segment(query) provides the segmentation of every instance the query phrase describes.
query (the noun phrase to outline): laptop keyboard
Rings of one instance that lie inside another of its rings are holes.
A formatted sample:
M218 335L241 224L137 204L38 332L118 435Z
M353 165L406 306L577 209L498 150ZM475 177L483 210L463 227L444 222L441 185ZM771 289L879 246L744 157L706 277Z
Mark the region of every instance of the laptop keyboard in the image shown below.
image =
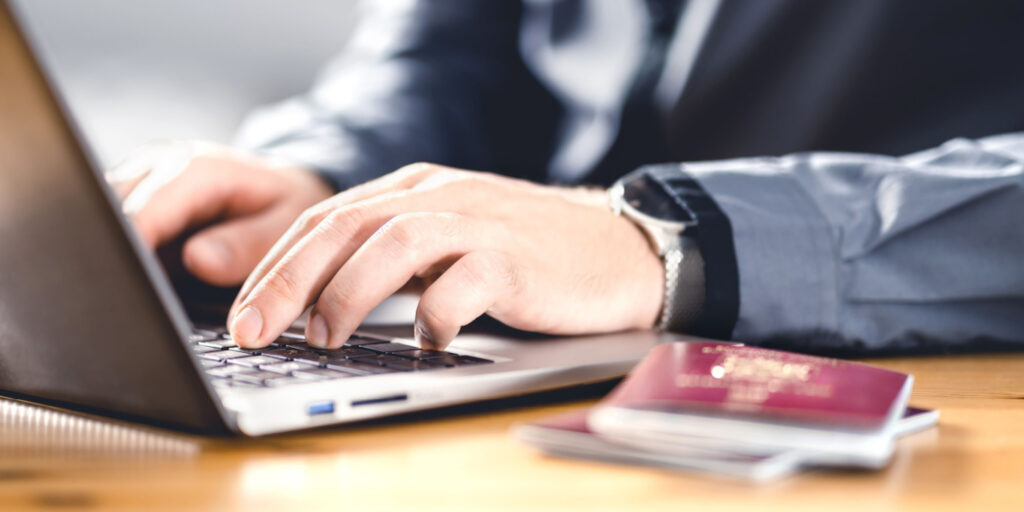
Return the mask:
M345 345L337 349L317 349L306 344L302 335L291 332L286 333L267 347L256 350L243 349L237 346L223 328L196 328L190 338L190 345L215 385L235 388L273 387L337 379L403 372L420 371L493 363L491 360L443 351L426 350L396 342L388 337L357 333L351 337Z

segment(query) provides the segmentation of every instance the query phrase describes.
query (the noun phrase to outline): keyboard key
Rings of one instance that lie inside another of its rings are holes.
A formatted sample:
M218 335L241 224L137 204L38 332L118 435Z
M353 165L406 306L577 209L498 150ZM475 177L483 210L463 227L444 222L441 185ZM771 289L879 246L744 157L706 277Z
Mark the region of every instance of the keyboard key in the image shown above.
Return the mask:
M289 349L269 350L265 354L269 356L291 361L298 361L319 366L325 366L332 362L346 359L345 355L334 356L326 355L322 353ZM368 351L359 351L358 355L372 355L375 353Z
M473 356L465 355L459 355L458 357L461 365L487 364L491 364L495 362L494 361L486 359Z
M263 365L269 365L282 362L280 360L267 356L257 355L246 357L233 359L228 362L231 364L244 366L254 368Z
M211 330L195 328L189 338L189 340L194 342L205 341L212 341L220 339L220 334Z
M331 363L328 363L326 367L330 369L361 375L393 373L401 370L377 364L346 359Z
M232 347L227 350L245 353L249 355L261 355L263 349L246 349L238 347Z
M437 364L430 360L415 360L402 358L397 360L386 363L388 367L397 368L406 371L418 371L425 370L446 368L446 366L442 364Z
M331 358L344 359L350 359L356 357L374 356L377 354L370 350L364 348L344 346L337 349L317 349L316 353L327 356Z
M204 359L218 361L225 361L236 358L248 357L251 355L243 352L226 350L211 352L201 354L197 354L197 357Z
M224 365L220 361L201 359L199 362L201 367L206 368L215 368Z
M446 352L434 350L430 350L414 349L416 350L402 352L399 356L417 359L428 359L442 357L450 354Z
M447 366L461 366L479 364L492 363L492 361L471 356L452 354L447 354L447 355L440 357L429 359L430 363L441 364Z
M227 339L229 340L217 340L203 341L198 343L198 345L220 349L232 348L237 346L233 340Z
M219 351L223 349L211 347L199 345L193 345L192 348L193 352L199 354L217 351Z
M387 343L392 341L392 339L379 336L363 334L364 333L355 333L346 341L345 345L355 346L359 346L371 344Z
M286 331L281 334L279 339L282 341L287 340L305 342L305 338L303 333L295 331Z
M360 348L371 350L376 352L389 353L417 350L417 348L412 346L398 343L380 343L378 344L372 344L364 345Z
M276 344L284 348L291 348L297 350L312 350L305 341L294 340L286 339L277 339Z
M231 379L256 384L263 384L266 379L274 379L282 376L278 373L262 371L251 371L236 373L231 375Z
M293 372L293 376L299 378L313 380L324 380L351 377L357 375L351 372L346 372L323 368L312 368L308 369L304 369Z
M354 361L371 364L375 364L405 371L410 371L416 369L422 369L426 366L418 365L413 365L413 363L422 362L404 358L389 354L380 354L374 357L363 357L354 359Z
M305 363L296 361L286 362L275 361L271 364L264 364L260 366L261 370L287 375L296 370L309 369L315 369L316 367L309 363Z
M249 371L249 368L244 366L224 365L214 368L205 369L207 374L214 377L229 377L235 374Z
M304 355L309 356L311 352L288 347L282 347L278 348L273 348L262 351L264 355L284 360L291 360Z

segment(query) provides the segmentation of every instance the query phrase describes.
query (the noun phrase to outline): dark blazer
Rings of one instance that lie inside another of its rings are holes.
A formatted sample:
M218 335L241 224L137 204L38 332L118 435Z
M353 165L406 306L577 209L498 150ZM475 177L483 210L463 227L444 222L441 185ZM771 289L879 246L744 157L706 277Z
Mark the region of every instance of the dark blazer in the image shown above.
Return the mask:
M620 147L587 169L574 169L575 180L606 184L645 162L686 161L822 150L901 154L937 145L953 137L975 137L1024 129L1024 3L1014 0L722 0L700 50L685 89L656 125L630 112L645 108L647 99L620 101L623 124L612 128L619 139L628 132L659 140L656 153ZM392 5L369 1L359 29L346 51L326 70L310 93L253 116L240 134L241 144L289 156L331 172L340 186L364 181L410 162L422 160L546 180L568 115L588 105L568 104L536 76L544 71L531 52L567 53L603 27L588 27L586 21L609 4L625 4L646 12L648 1L531 0L524 3L504 0L423 0ZM523 49L527 33L544 40ZM606 30L597 37L615 37Z

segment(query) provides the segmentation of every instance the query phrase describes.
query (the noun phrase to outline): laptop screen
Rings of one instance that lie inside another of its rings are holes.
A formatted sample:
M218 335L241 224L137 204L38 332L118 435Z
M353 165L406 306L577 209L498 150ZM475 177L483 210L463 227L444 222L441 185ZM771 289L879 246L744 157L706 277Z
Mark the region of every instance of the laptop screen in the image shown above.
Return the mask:
M187 322L154 265L141 258L105 188L77 139L6 4L0 3L0 238L0 393L205 432L224 429L222 420L182 342L181 331Z

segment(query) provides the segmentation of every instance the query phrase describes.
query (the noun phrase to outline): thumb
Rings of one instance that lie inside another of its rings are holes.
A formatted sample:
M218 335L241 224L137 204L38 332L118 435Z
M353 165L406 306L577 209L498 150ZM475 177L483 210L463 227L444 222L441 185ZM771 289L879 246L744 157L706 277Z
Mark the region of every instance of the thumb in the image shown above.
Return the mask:
M227 220L206 228L189 237L183 248L182 260L187 270L200 279L215 286L236 286L244 281L291 223L294 216L282 209L271 209L261 213Z

